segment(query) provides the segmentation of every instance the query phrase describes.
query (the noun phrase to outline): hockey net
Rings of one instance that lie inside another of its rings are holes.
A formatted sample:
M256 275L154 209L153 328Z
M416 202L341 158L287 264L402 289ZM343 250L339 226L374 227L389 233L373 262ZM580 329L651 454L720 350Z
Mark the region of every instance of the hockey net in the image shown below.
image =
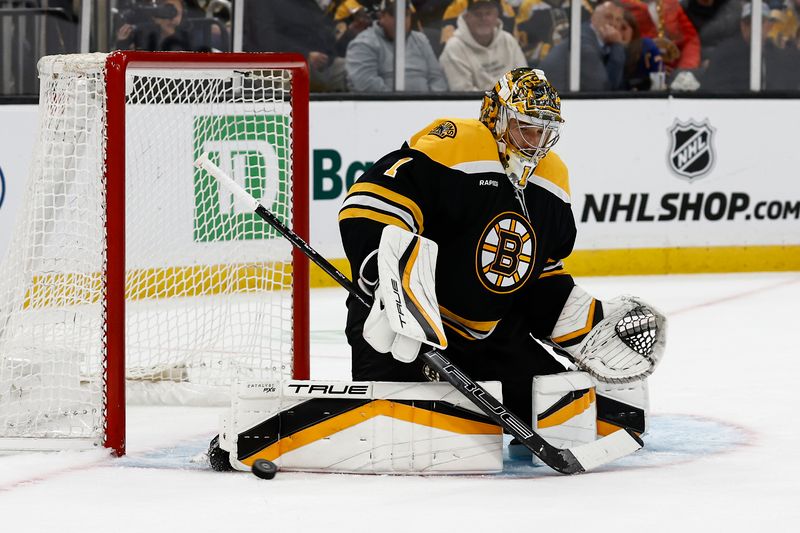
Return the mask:
M0 265L0 448L61 448L102 444L124 453L125 388L130 401L150 403L214 404L226 401L233 379L308 378L307 263L282 237L217 186L215 179L192 165L203 150L290 227L307 240L307 79L301 57L271 54L203 54L118 52L108 56L101 54L45 57L40 62L40 129L26 195L6 258Z

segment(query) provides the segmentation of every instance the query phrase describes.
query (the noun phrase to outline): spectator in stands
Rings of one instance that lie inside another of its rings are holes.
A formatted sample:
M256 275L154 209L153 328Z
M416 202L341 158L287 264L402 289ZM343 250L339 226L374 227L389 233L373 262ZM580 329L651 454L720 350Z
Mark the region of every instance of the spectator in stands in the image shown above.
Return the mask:
M622 42L626 49L626 59L623 80L623 87L628 90L640 91L651 90L665 90L664 67L660 50L652 39L641 36L636 19L630 11L624 10L621 31Z
M705 61L717 46L725 40L738 35L740 31L739 26L741 8L741 0L687 0L684 9L689 19L699 35L701 47L701 60Z
M485 91L490 89L503 73L515 68L527 65L520 46L511 34L503 29L500 19L501 9L500 0L468 0L467 10L459 16L455 33L447 42L439 58L452 91Z
M442 16L441 27L441 42L443 46L452 36L457 28L457 23L458 19L467 9L471 3L470 0L451 0ZM501 9L499 19L502 23L503 29L508 32L513 34L515 23L516 14L514 8L510 5L508 0L498 0Z
M422 26L429 26L441 29L445 12L446 12L453 0L407 0L413 5L417 17Z
M218 52L230 52L232 48L231 36L230 32L231 24L232 7L229 0L203 0L204 7L200 7L201 0L185 0L188 9L187 14L192 27L193 38L202 45L204 50Z
M621 0L625 7L633 13L636 18L642 36L652 38L660 48L668 74L677 69L697 69L700 65L700 42L697 32L682 7L678 0Z
M347 74L351 90L358 92L384 92L393 90L395 73L395 33L396 29L395 2L391 0L383 0L378 13L378 20L352 40L347 48L346 59ZM411 10L407 9L406 17L405 91L421 92L446 91L448 87L444 75L427 38L420 31L411 31Z
M245 0L245 8L246 16L243 30L243 50L248 51L272 51L301 53L307 58L310 74L310 86L312 91L346 91L345 59L337 56L333 19L327 15L317 0Z
M740 34L721 43L710 57L708 67L701 79L701 91L719 93L744 93L750 90L750 49L751 27L751 3L746 3L742 5L740 24ZM779 49L767 37L772 26L779 18L779 12L771 11L765 4L762 19L762 89L771 90L796 90L800 88L800 54L797 49Z
M777 12L777 17L774 23L770 29L769 38L778 48L800 48L800 0L785 0L785 2ZM764 9L768 9L765 5Z
M624 9L616 0L607 0L596 7L589 21L583 24L581 34L580 90L585 91L607 91L624 89L625 48L623 44L621 31ZM546 72L550 81L557 87L568 87L569 57L570 40L566 40L554 47L541 64L541 68Z
M117 40L115 44L115 49L129 49L159 51L194 51L191 33L188 26L184 22L185 13L187 8L183 0L159 0L158 5L133 5L121 14L121 24L116 33Z
M373 22L371 14L374 9L370 0L338 0L330 5L328 12L333 18L335 25L336 49L338 56L344 57L349 43L360 33L369 27Z
M570 0L522 0L517 11L516 24L514 33L521 46L529 65L539 65L553 47L569 37L570 25ZM583 0L581 14L582 23L588 21L594 8L587 0Z
M437 57L441 54L444 44L442 37L442 30L444 14L453 0L410 0L415 9L416 16L423 32L428 38ZM449 29L448 37L455 30L454 26Z

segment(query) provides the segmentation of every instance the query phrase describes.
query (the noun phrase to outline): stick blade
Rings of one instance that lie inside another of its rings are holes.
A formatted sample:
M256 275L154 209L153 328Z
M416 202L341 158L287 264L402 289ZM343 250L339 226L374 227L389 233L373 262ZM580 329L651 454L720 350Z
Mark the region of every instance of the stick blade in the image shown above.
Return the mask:
M569 449L586 472L628 455L642 448L643 444L642 440L628 429L619 430L598 440Z

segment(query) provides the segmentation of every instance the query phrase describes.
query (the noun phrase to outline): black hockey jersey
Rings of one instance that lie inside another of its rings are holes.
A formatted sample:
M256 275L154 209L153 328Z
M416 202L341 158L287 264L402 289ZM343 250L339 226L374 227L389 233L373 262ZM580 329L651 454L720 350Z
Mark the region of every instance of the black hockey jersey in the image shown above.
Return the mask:
M364 261L378 246L383 226L391 224L434 240L439 247L436 271L436 292L448 338L484 339L509 312L526 313L531 323L530 331L540 337L549 335L573 284L560 261L572 251L576 232L570 201L567 168L553 151L541 161L523 191L517 191L507 177L498 156L497 145L490 131L479 120L459 119L438 119L416 134L402 148L383 157L361 176L350 190L339 213L339 222L344 248L356 280ZM366 268L373 272L366 277L377 277L376 268ZM560 278L558 283L550 283L544 280Z

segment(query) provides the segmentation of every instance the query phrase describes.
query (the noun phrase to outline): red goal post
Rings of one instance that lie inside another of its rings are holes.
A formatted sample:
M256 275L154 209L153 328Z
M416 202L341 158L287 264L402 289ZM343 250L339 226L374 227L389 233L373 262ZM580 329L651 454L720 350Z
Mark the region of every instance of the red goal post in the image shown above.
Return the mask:
M44 185L32 186L24 210L47 204L47 221L27 223L28 235L14 238L9 252L25 256L24 275L0 288L0 321L11 325L0 331L0 441L50 440L56 450L74 439L109 448L124 455L126 388L149 389L174 384L187 387L189 402L194 404L200 390L224 391L236 377L309 379L308 261L303 254L238 211L235 203L190 165L199 150L219 149L218 158L246 184L262 193L298 235L308 241L308 72L304 58L298 54L149 52L121 51L103 55L45 58L40 63L42 82L40 105L41 129L31 180L43 179ZM43 382L67 399L58 407L44 406L36 387ZM3 379L31 397L2 400ZM75 236L100 213L100 243L83 244L98 233L97 227ZM23 264L10 257L0 267L0 273L19 271ZM85 58L91 75L81 79L80 58ZM40 374L51 367L66 369L62 376ZM50 345L42 346L35 333L44 331ZM68 323L52 324L56 309ZM84 208L96 195L102 206ZM103 182L98 192L88 191L96 180ZM51 196L36 200L43 189ZM79 261L98 257L87 265ZM103 157L92 160L98 149Z

